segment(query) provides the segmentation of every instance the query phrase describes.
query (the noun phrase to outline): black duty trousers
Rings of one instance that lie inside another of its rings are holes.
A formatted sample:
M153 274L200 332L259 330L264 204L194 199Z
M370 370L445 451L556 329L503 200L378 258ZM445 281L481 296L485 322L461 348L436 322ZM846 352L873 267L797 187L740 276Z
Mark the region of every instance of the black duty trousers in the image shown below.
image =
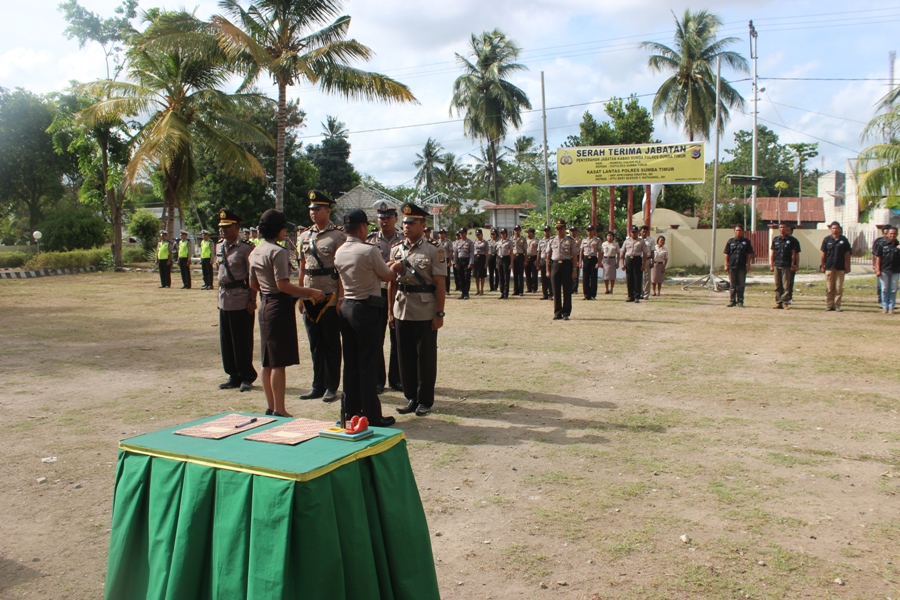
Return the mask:
M583 293L585 298L592 299L596 297L597 291L597 269L598 257L583 257Z
M386 381L389 386L399 385L401 381L396 344L396 333L394 329L388 327L388 313L387 290L382 288L381 295L385 299L385 303L381 310L381 323L379 331L380 347L382 349L378 354L378 386L385 387ZM385 371L385 362L383 350L384 342L385 337L389 337L389 354L388 371L386 375ZM445 278L448 282L450 278Z
M536 293L538 290L538 268L537 255L533 256L526 256L525 265L525 283L526 291L530 293Z
M201 267L203 279L204 286L208 287L212 287L213 275L212 267L211 262L211 258L201 258Z
M425 407L431 407L434 402L434 393L437 369L437 330L432 330L432 321L406 321L394 319L396 330L401 377L405 397Z
M461 260L464 261L455 263L455 270L459 275L459 290L463 298L469 296L471 277L471 271L468 269L469 261L468 257Z
M183 285L187 288L191 287L190 258L179 258L178 260L179 268Z
M513 269L513 295L519 295L524 293L524 273L525 255L521 254L513 257L512 265Z
M498 258L499 284L499 289L502 297L509 297L509 286L510 272L511 258L507 256Z
M546 262L542 262L539 267L541 280L542 294L542 298L544 299L553 298L553 292L551 282L551 278L547 274L546 266Z
M323 310L320 318L317 323L312 320L304 312L304 322L308 338L313 366L313 379L311 387L315 390L337 391L340 381L341 357L341 349L339 316L334 306L330 306Z
M744 301L744 295L747 270L730 268L729 270L730 290L730 301L733 303L738 303L742 304Z
M551 260L551 276L554 299L554 316L570 316L572 308L573 266L573 260Z
M497 265L497 255L488 256L488 263L487 261L489 280L489 291L496 291L499 285L499 277Z
M253 365L253 344L254 314L242 309L231 311L219 310L219 323L220 341L223 369L228 375L230 380L251 383L257 379L257 372Z
M625 257L625 270L628 299L634 300L641 298L643 281L643 257Z
M347 300L343 303L340 321L340 325L343 359L343 385L345 413L349 416L365 416L370 420L382 418L381 404L376 389L379 370L377 357L381 356L383 362L383 345L379 345L379 340L383 341L382 310L378 307L369 306L366 301Z
M158 260L158 264L160 280L160 285L163 287L171 287L171 266L167 260Z

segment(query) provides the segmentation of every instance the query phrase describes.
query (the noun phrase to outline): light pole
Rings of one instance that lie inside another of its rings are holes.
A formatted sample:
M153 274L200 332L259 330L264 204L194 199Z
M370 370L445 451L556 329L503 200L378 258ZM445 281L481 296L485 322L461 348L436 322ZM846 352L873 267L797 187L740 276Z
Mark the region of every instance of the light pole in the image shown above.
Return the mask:
M758 95L759 91L758 87L757 66L757 33L751 19L749 23L751 51L751 58L753 62L752 87L753 99L753 125L752 148L752 171L751 175L755 178L758 174L758 160L757 156L758 152ZM751 194L751 231L756 231L756 213L757 187L753 186Z
M42 233L40 231L36 231L32 233L35 240L37 244L37 249L39 255L40 252L40 241L42 237Z

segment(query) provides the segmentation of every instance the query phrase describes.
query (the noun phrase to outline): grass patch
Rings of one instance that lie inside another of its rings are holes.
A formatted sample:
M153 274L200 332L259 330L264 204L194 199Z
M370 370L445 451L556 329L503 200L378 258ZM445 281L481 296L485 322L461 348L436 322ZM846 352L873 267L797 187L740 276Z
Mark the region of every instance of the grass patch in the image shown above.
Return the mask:
M513 569L522 572L526 579L531 580L537 580L548 576L553 572L548 568L549 558L545 555L531 551L526 544L514 544L503 551L507 565Z

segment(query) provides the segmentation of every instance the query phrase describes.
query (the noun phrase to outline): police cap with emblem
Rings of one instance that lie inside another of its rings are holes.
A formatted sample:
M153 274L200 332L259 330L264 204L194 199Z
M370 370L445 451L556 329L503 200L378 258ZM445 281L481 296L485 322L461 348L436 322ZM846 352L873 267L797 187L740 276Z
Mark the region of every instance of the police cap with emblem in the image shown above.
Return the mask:
M428 214L424 209L414 204L408 203L403 205L402 210L404 223L410 223L417 222L420 220L424 222Z
M221 227L225 227L230 225L242 223L242 219L235 214L231 211L224 208L220 208L218 212L219 221L218 226Z
M535 233L536 231L535 229L530 227L526 231L526 233Z
M561 219L560 219L556 221L556 228L559 229L565 229L567 226L565 221Z
M378 218L389 218L397 215L397 207L392 203L385 200L380 200L374 203L374 208L376 211Z
M319 190L309 190L308 197L310 201L309 208L317 207L324 207L331 208L336 202Z
M543 231L551 231L551 227L548 225L546 225L543 229Z

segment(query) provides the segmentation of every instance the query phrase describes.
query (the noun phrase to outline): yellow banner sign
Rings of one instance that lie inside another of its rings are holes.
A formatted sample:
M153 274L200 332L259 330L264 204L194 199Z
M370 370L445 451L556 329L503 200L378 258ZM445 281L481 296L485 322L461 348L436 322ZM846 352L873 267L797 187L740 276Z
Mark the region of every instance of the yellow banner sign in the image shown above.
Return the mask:
M649 144L561 148L557 151L558 185L564 187L639 185L658 183L670 184L687 183L702 183L705 179L704 144L696 142L681 144Z

